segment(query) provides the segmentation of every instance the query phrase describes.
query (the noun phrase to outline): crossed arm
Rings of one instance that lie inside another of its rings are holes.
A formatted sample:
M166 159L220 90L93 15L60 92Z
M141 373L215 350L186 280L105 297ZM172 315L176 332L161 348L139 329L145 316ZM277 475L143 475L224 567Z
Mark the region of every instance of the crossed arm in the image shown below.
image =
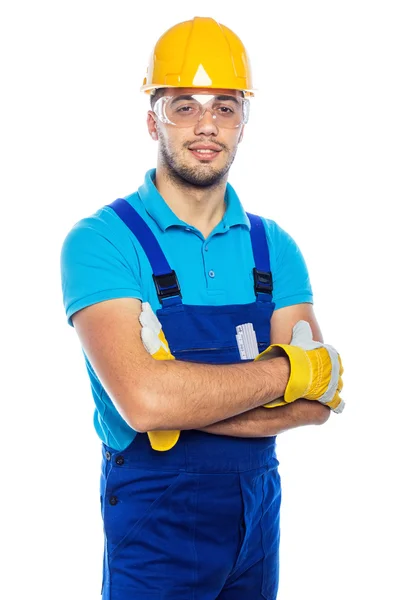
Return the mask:
M330 415L330 409L326 406L318 402L300 399L288 405L277 407L270 409L260 407L201 429L201 430L211 434L232 436L239 437L266 437L276 435L293 428L305 425L320 425L325 423L328 419Z
M103 385L118 411L128 424L137 431L200 429L209 433L247 437L269 436L298 426L326 422L330 410L316 402L299 400L289 405L270 409L262 408L264 404L283 395L290 374L289 361L285 356L255 363L231 365L206 365L175 361L156 361L146 352L141 341L139 317L141 309L141 301L131 298L122 298L98 303L78 311L73 317L73 322L83 348ZM290 343L293 327L298 320L303 319L310 323L315 340L323 341L311 304L299 304L275 311L271 320L271 343Z
M216 423L201 429L207 433L240 437L265 437L279 434L290 429L305 425L322 425L328 420L331 411L328 407L318 402L301 399L287 405L269 409L261 407L256 408L244 413ZM323 342L323 338L311 304L300 304L277 310L273 313L271 321L271 343L291 343L293 326L301 319L308 321L313 332L313 340Z

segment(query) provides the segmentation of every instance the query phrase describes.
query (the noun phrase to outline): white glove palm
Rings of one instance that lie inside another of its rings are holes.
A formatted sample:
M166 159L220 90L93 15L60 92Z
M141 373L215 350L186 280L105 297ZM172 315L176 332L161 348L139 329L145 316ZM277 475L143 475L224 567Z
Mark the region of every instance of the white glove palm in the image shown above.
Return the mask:
M152 355L155 360L176 360L171 353L160 322L148 302L142 304L142 311L139 317L139 320L142 326L141 335L142 342L148 353ZM159 451L166 451L171 449L177 442L180 435L180 431L163 430L147 432L152 448Z

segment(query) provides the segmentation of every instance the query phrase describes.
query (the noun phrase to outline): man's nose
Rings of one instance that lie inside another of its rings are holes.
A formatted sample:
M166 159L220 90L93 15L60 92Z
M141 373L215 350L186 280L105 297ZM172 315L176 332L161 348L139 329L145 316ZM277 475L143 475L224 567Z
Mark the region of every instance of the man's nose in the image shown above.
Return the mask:
M216 125L214 116L211 111L210 112L206 107L203 111L198 121L195 126L194 130L195 134L202 133L206 135L214 134L217 135L218 131L217 125Z

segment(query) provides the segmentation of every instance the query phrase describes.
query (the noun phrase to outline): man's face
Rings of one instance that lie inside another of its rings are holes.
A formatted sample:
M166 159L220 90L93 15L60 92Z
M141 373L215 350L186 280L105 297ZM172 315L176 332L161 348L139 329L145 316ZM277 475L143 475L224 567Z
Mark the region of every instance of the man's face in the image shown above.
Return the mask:
M149 118L149 129L154 126L157 132L160 143L160 159L167 168L169 175L179 181L199 187L215 186L223 180L235 158L238 144L241 140L244 126L242 125L236 128L228 128L217 126L212 113L206 110L202 117L197 123L187 127L179 127L175 125L161 123L154 114L155 126ZM221 89L217 90L202 88L165 88L163 95L177 97L188 94L217 95L223 95L241 98L243 94L239 91Z

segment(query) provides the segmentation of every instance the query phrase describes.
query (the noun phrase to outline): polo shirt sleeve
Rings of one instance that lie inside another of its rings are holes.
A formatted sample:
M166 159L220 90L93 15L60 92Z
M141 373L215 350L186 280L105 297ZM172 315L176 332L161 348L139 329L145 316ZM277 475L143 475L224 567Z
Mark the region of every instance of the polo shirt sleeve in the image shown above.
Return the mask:
M126 248L127 240L114 233L111 227L101 219L94 216L82 220L75 224L63 241L60 257L61 280L63 300L68 323L73 328L72 315L79 310L87 306L103 301L116 298L131 297L142 300L139 261L133 247Z
M313 294L306 262L297 244L292 237L275 222L270 219L264 220L266 225L269 244L272 276L273 276L273 300L275 304L275 309L302 303L313 303Z

